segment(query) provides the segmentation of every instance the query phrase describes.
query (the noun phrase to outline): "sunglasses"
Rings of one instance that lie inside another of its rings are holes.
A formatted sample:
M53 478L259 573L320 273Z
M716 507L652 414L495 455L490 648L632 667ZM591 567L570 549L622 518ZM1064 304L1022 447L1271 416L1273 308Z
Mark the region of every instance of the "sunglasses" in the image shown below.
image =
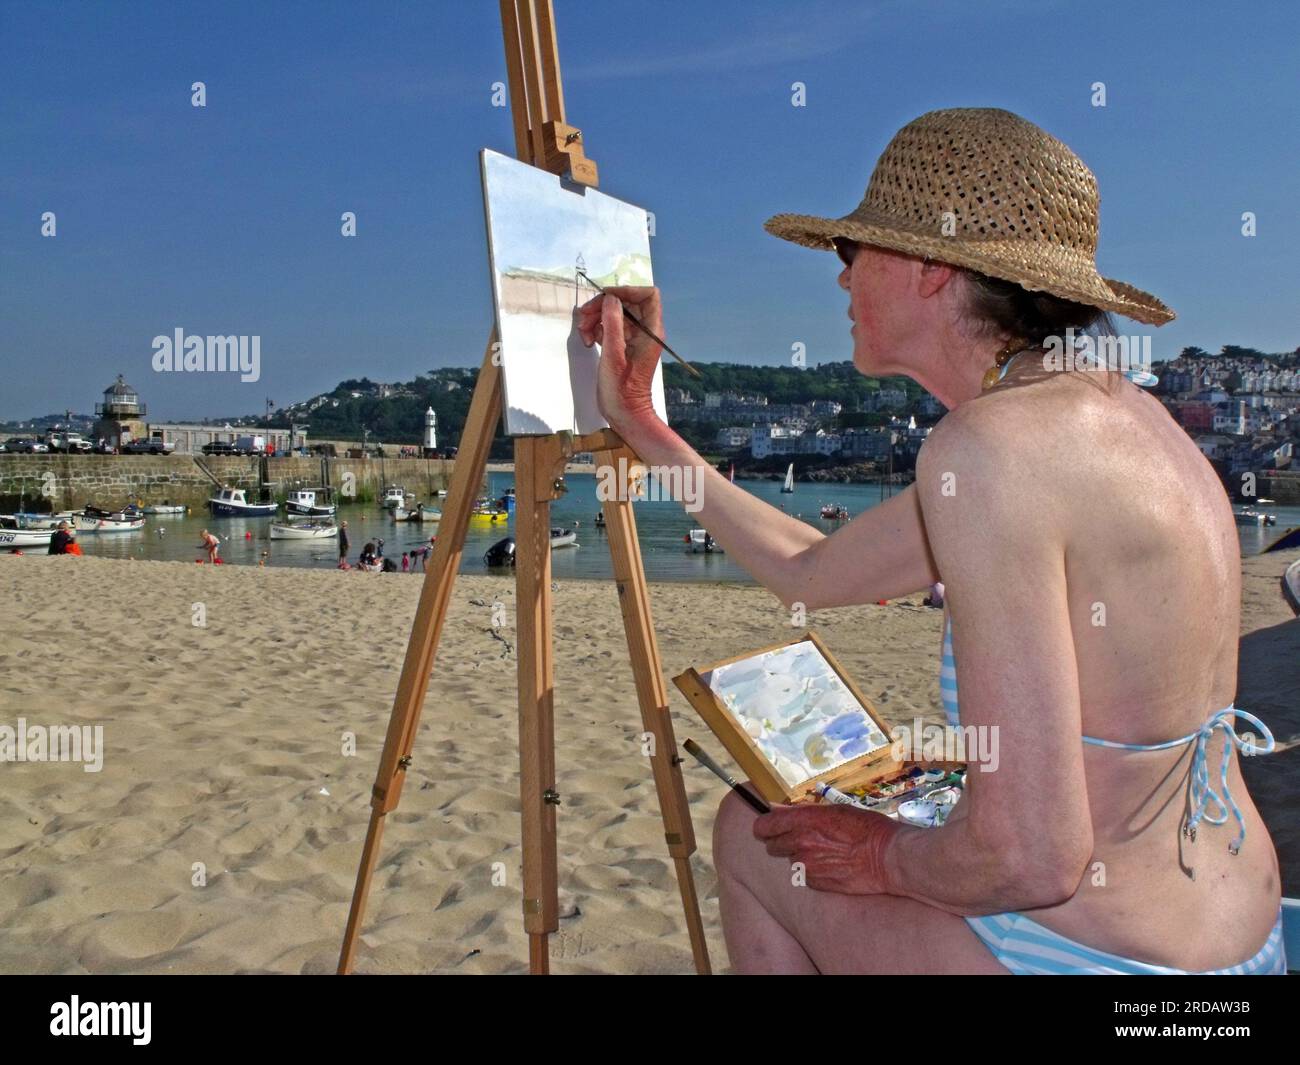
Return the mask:
M851 268L854 259L861 245L847 238L839 237L833 237L832 242L836 252L846 268Z

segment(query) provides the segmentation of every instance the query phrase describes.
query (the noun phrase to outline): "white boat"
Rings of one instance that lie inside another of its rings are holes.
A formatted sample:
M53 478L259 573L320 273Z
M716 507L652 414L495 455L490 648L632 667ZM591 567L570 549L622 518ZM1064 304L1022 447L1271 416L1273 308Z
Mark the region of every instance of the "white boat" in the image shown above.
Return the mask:
M1248 506L1242 509L1233 511L1236 524L1244 526L1271 526L1276 524L1276 516L1257 510L1253 507Z
M577 546L577 535L576 530L554 527L550 529L551 536L550 541L550 545L552 549L571 546Z
M212 497L208 501L213 515L219 517L275 517L278 511L278 505L274 502L260 503L247 501L245 489L223 487L217 497Z
M134 532L144 528L146 518L141 514L122 512L105 512L89 506L85 511L74 516L76 530L80 532L101 534Z
M43 547L48 548L55 529L37 529L21 528L15 516L0 516L0 550L11 550Z
M691 529L687 539L690 550L694 553L724 553L723 549L704 528Z
M162 504L146 506L142 508L142 512L147 515L180 514L187 513L188 507L181 505L173 505L166 502Z
M440 521L442 515L441 511L436 508L421 505L416 507L408 508L404 506L393 508L392 516L395 521L404 522L430 522L435 523Z
M65 521L72 525L76 514L73 510L49 514L39 514L27 512L21 512L7 516L15 521L17 529L40 531L48 530L55 531L60 523Z
M289 491L286 500L286 515L290 517L295 516L328 517L335 514L337 508L334 504L318 503L315 490L303 490Z
M397 507L404 507L407 494L402 486L394 485L390 485L385 487L382 505L385 509L391 509Z
M792 462L788 468L783 485L782 484L781 492L786 494L793 493L794 489L794 465Z
M332 523L316 522L303 522L287 523L275 522L270 525L270 539L277 540L312 539L324 539L337 537L339 532L338 527Z

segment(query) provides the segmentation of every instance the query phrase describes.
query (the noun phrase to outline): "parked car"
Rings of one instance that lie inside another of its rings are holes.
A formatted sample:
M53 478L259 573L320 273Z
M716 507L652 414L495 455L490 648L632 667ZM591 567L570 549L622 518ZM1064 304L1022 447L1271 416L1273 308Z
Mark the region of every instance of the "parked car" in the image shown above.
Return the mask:
M17 437L7 441L7 451L17 453L49 453L49 447L45 444L30 438Z
M236 455L240 453L233 443L226 441L212 441L201 448L203 454L211 456L218 455Z
M159 437L150 437L146 438L139 438L131 441L122 449L124 454L150 454L155 455L170 454L175 448L175 444L166 442Z

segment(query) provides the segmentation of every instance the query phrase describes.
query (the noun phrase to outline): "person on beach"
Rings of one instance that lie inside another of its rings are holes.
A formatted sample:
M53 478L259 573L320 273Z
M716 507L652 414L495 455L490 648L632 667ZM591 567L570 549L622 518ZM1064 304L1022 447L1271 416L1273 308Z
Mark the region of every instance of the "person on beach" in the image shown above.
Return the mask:
M401 560L401 572L406 573L410 572L410 553L404 551Z
M62 520L50 540L48 555L59 555L69 553L68 548L72 540L69 523Z
M1099 191L1093 174L1067 146L1020 116L996 108L932 111L902 128L879 158L860 207L841 219L781 214L766 223L775 236L840 255L856 369L869 376L908 375L949 409L919 452L915 483L827 536L730 483L655 415L650 392L661 348L622 318L625 306L661 338L665 333L657 289L618 287L584 305L578 322L583 341L603 345L596 388L604 418L644 463L694 471L704 479L694 520L787 606L815 610L911 595L943 580L946 604L939 690L949 724L998 744L998 764L971 765L965 795L943 828L919 828L843 805L781 806L759 817L729 792L716 817L714 840L723 927L732 964L739 972L1283 973L1279 873L1272 842L1242 779L1239 754L1273 750L1267 726L1234 705L1241 593L1239 544L1231 506L1216 473L1183 429L1141 388L1152 376L1115 355L1113 312L1156 326L1174 318L1160 299L1096 272Z
M218 538L207 529L202 529L199 547L206 551L208 562L212 564L217 564L218 560L219 546L220 542Z
M341 522L339 531L338 542L338 546L339 552L338 556L340 568L345 564L350 545L348 530L348 524L346 520Z

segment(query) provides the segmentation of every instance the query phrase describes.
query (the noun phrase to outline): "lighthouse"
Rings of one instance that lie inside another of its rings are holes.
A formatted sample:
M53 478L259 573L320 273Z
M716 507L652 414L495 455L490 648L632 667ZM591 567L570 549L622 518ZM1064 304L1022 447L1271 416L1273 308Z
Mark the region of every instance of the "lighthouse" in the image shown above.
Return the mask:
M436 448L436 414L431 405L427 410L425 415L424 450L426 455L431 454Z

